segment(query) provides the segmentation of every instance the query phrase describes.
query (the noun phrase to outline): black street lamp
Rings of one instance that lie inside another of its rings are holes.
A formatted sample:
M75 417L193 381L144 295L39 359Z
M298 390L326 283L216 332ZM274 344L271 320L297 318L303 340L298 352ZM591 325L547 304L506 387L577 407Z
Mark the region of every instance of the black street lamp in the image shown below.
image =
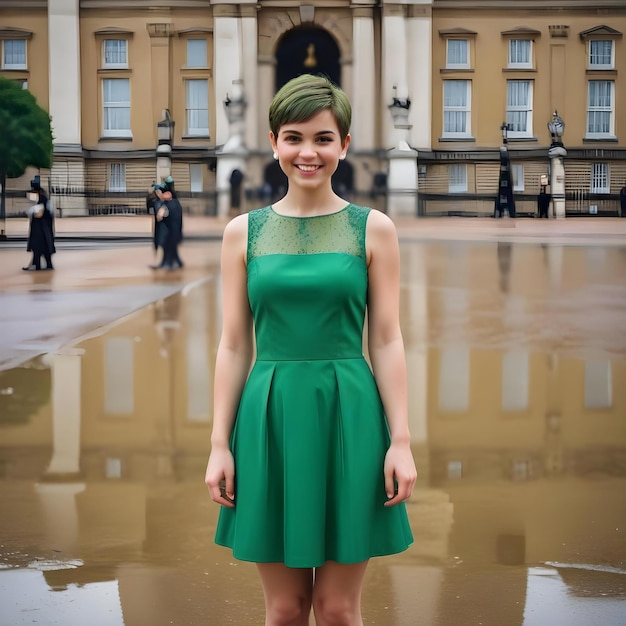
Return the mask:
M515 207L513 194L509 155L507 145L508 132L510 129L509 123L503 122L500 128L502 135L503 144L500 148L500 161L498 191L496 198L494 209L494 217L498 218L507 217L515 217Z
M503 144L507 144L508 136L508 132L510 129L509 123L503 122L500 128L502 135Z

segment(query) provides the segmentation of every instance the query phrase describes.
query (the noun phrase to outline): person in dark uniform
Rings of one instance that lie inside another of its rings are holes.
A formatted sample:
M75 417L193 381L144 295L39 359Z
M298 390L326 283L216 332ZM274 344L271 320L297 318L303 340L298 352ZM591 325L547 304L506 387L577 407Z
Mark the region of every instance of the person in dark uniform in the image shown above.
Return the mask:
M620 190L619 194L620 204L620 210L621 216L622 218L626 218L626 181L624 185Z
M39 175L31 181L31 189L28 194L28 198L35 204L27 211L30 218L29 234L26 250L32 252L32 259L30 265L21 268L26 271L41 271L41 256L45 257L46 265L45 270L54 270L51 257L56 251L54 241L54 218L51 205L48 198L40 184Z
M549 207L551 199L551 194L548 194L545 186L541 186L540 193L538 194L537 203L540 218L549 218Z
M178 247L183 238L182 229L182 208L175 192L173 179L169 176L155 191L158 198L162 204L158 209L156 218L158 222L162 223L163 231L160 235L163 249L163 257L161 263L157 266L153 266L154 269L174 270L183 267L183 263L178 254Z

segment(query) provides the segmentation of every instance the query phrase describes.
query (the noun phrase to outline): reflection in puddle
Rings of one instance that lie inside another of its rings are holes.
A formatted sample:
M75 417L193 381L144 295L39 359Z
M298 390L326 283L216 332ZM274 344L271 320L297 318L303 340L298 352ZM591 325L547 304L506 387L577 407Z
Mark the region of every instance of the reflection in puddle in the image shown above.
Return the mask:
M409 512L416 543L406 554L371 561L364 597L364 624L391 626L600 624L621 625L625 608L626 426L626 255L618 248L595 249L511 244L455 243L403 244L402 316L409 369L413 448L420 474ZM210 273L206 279L136 312L76 344L0 374L0 534L0 600L3 624L59 623L84 625L86 615L100 615L94 624L136 626L169 624L256 625L262 622L263 600L254 565L234 561L229 552L212 544L217 511L206 494L203 480L211 429L212 369L219 337L219 276Z

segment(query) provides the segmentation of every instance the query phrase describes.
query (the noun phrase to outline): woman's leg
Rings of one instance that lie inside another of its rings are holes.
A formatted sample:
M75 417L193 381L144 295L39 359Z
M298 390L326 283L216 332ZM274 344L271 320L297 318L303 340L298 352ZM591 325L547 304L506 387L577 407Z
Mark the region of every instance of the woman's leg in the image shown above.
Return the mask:
M264 592L266 611L266 626L308 626L312 595L312 570L304 568L289 568L281 563L257 563L257 567L260 574Z
M368 561L355 564L346 565L328 561L323 566L316 569L313 590L313 608L317 626L363 626L361 614L361 592Z

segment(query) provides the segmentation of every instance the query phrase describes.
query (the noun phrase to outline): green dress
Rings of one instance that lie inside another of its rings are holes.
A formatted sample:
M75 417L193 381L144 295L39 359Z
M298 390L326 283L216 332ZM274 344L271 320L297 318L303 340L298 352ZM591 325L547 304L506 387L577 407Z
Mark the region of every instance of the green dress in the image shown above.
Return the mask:
M330 215L304 218L282 216L269 207L249 212L247 262L248 294L255 327L256 359L243 391L231 438L231 447L235 460L236 508L221 507L215 542L231 548L236 559L255 562L281 562L290 567L318 567L328 560L349 564L405 550L413 540L404 504L389 508L382 506L386 500L383 471L384 458L389 445L389 431L375 380L361 348L368 290L368 279L365 249L365 230L370 209L351 204Z

